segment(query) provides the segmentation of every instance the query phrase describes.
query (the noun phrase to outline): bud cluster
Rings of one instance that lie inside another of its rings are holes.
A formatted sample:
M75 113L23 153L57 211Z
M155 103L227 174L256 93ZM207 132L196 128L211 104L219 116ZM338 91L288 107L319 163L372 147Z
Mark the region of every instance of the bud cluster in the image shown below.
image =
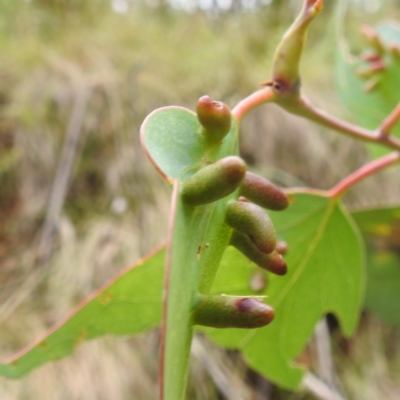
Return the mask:
M361 54L360 58L363 63L356 71L356 74L365 80L364 89L365 92L370 92L378 87L382 79L382 73L386 71L390 63L400 60L400 47L399 43L395 42L386 45L382 40L376 30L369 26L363 26L361 31L370 47L370 48Z
M195 207L215 202L237 191L237 200L226 201L225 222L231 229L230 245L234 246L248 258L260 267L278 275L284 275L287 271L287 267L282 255L287 249L286 243L277 241L276 234L272 221L266 212L264 208L278 211L286 209L289 203L288 199L283 191L266 179L256 174L246 171L246 164L239 156L227 156L214 163L204 166L181 184L180 192L183 203L188 207ZM231 327L244 328L254 328L266 325L272 321L274 314L272 308L258 299L245 297L199 295L193 314L195 324L221 328ZM197 103L197 116L203 128L202 133L212 146L221 144L225 136L229 133L231 126L231 114L229 109L224 103L213 101L207 96L202 96Z

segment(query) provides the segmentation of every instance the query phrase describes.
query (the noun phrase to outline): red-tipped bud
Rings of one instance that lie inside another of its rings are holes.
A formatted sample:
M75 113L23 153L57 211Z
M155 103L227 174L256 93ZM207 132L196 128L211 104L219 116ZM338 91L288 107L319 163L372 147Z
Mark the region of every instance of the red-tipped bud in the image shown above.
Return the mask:
M279 275L285 275L287 272L287 266L281 254L276 250L275 250L268 254L261 252L253 243L248 236L236 231L234 231L231 237L230 244L235 247L240 251L248 258L260 267L273 273Z
M274 311L270 306L255 298L230 296L220 295L221 296L203 295L199 298L194 310L194 324L218 328L257 328L262 327L270 323L274 317Z
M278 211L286 209L289 204L288 198L282 190L263 177L254 173L246 172L244 179L241 184L240 189L240 194L244 196L260 206L269 209Z
M242 159L236 156L228 156L213 164L204 167L194 174L185 182L181 185L181 194L183 202L188 205L194 206L211 203L225 197L235 191L239 186L246 172L246 164Z
M213 101L209 96L205 95L200 98L197 102L196 108L197 116L204 129L203 134L212 142L219 142L229 133L231 126L231 113L229 107L225 103L217 101Z
M276 236L273 224L270 218L262 208L250 202L237 201L233 201L228 204L225 219L226 223L240 233L247 235L259 251L268 254L274 250L276 245Z

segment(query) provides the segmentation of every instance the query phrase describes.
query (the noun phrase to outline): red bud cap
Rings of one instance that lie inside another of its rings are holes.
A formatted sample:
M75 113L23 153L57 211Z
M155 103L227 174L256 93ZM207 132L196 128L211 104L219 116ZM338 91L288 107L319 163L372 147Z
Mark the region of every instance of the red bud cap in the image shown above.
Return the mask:
M218 328L258 328L269 324L274 319L274 310L268 305L256 298L221 295L216 296L212 295L202 295L199 298L194 311L194 324Z
M212 142L219 142L229 133L231 126L231 113L229 107L225 103L218 101L213 101L209 96L205 95L200 98L197 102L196 109L197 115L200 122L204 128L203 134Z

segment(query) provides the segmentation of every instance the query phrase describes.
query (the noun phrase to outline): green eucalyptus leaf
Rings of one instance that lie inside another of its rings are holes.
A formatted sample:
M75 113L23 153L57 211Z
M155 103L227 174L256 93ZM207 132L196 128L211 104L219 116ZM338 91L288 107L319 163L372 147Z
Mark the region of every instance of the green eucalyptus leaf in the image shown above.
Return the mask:
M370 311L385 321L395 326L400 327L400 207L393 207L389 208L380 208L361 211L353 213L354 218L366 240L368 253L367 262L367 279L365 305L366 309Z
M356 328L362 303L364 282L363 267L363 247L355 226L340 203L325 197L307 194L298 194L293 197L293 202L284 213L271 213L279 238L284 240L290 245L286 257L289 272L284 276L266 275L266 288L261 291L255 291L249 283L258 268L232 247L226 250L211 292L241 295L267 295L266 302L275 308L275 319L269 326L254 330L228 329L224 330L206 329L211 338L220 345L241 350L249 365L279 385L293 390L298 388L304 372L300 365L296 364L296 359L301 353L313 333L315 325L325 313L334 313L338 319L345 335L351 335Z
M83 301L72 313L25 349L0 364L0 374L12 378L18 378L33 369L49 361L56 360L66 356L73 352L75 348L83 342L107 334L122 335L135 334L158 326L161 319L161 298L165 250L158 249L121 273L115 279Z
M370 92L366 92L365 88L368 81L355 73L357 69L366 67L366 62L361 60L346 52L345 46L342 45L338 53L337 66L337 85L339 94L346 109L355 117L356 121L364 127L372 130L376 129L398 104L400 100L400 59L389 52L388 46L394 43L400 46L400 30L399 26L392 23L386 23L375 27L386 50L382 58L386 66L385 70L376 72L370 79L370 84L375 79L380 82ZM375 144L368 144L372 158L377 158L389 152L388 148ZM391 133L400 138L400 125L397 125Z

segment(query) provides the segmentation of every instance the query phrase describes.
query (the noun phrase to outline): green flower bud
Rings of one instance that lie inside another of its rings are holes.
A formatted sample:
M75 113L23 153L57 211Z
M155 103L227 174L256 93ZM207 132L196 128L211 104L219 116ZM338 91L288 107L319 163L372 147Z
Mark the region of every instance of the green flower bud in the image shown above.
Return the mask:
M240 194L262 207L267 209L279 211L287 208L289 204L288 198L283 191L268 180L259 175L250 172L246 172L244 179L241 184L240 189Z
M200 295L194 310L194 324L218 328L257 328L262 327L270 323L274 317L274 311L270 306L255 298L220 295Z
M181 185L181 194L183 202L188 205L194 206L211 203L225 197L235 191L241 183L246 171L246 164L242 159L236 156L228 156L213 164L204 167L197 172Z
M256 248L263 253L269 254L275 249L276 243L276 236L273 224L270 218L262 208L252 203L245 201L233 201L228 204L225 217L226 223L240 233L247 235Z
M309 24L322 10L322 0L307 0L303 2L303 7L298 16L289 29L284 35L275 52L272 65L272 85L280 94L287 93L298 94L300 87L300 83L299 66Z
M231 126L231 113L229 107L222 102L214 101L208 96L202 96L198 101L196 107L197 116L204 129L203 134L212 142L219 142L229 133Z
M277 249L268 254L261 252L254 244L249 237L239 232L234 231L231 237L230 244L236 248L244 254L248 258L260 267L273 273L279 275L285 275L287 272L287 266L282 256Z

